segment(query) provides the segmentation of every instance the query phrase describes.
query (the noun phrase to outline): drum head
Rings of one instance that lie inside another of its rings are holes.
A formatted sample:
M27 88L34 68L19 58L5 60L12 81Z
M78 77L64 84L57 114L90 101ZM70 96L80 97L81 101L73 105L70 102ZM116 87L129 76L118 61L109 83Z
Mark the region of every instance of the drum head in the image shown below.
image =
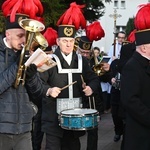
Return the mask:
M93 109L88 109L84 108L84 109L77 108L75 109L71 109L62 111L61 114L68 115L80 115L83 114L81 115L86 114L92 114L97 112L97 110Z

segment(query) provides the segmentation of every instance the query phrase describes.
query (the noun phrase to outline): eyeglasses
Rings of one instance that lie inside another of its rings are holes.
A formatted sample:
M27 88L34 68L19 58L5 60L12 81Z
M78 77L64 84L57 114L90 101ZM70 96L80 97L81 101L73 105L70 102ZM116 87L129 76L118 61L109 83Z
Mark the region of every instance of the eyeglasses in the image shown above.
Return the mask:
M126 37L118 37L118 39L124 39Z

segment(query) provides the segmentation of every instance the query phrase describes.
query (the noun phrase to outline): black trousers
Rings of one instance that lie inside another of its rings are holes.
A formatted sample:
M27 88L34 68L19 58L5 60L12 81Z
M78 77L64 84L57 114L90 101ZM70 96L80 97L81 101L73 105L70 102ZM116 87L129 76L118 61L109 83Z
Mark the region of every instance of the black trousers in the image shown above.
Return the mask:
M45 133L41 131L41 114L42 112L41 111L43 110L39 109L37 114L33 117L33 125L32 136L32 140L33 150L41 150L41 146L44 134Z
M88 130L87 133L87 150L97 150L98 144L98 128L94 128L96 129Z
M120 135L122 135L124 130L123 115L122 117L123 108L121 107L120 96L120 90L118 89L114 89L116 88L112 87L111 92L111 109L112 117L114 125L115 134Z
M112 105L111 110L112 113L112 117L114 125L115 134L120 135L122 135L124 130L124 123L122 117L120 115L120 109L119 105Z
M62 138L60 137L59 137L52 135L46 133L46 150L80 150L81 147L79 137L74 136L74 135L73 131L66 130L65 129L64 134Z

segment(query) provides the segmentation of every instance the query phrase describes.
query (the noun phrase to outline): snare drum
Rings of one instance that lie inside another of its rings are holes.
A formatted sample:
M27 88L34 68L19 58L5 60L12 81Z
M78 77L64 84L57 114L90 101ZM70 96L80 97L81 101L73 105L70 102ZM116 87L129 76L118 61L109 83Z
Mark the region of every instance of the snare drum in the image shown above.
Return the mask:
M87 130L95 128L98 126L99 118L99 114L97 110L93 109L85 109L77 108L75 109L71 109L62 111L60 114L60 125L63 129L72 130Z

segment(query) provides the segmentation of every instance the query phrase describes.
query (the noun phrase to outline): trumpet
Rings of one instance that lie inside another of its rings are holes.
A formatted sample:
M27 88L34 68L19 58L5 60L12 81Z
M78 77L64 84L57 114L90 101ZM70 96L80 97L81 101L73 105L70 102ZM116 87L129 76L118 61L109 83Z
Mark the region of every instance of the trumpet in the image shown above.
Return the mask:
M45 28L44 24L43 24L40 22L36 20L32 19L22 19L19 23L20 26L24 29L25 29L26 33L26 43L23 48L21 52L19 63L17 74L16 81L15 79L14 87L17 88L21 81L23 86L25 83L25 75L26 77L25 73L27 68L23 63L23 60L25 56L25 54L26 52L31 50L32 48L33 50L33 44L34 46L33 42L36 43L36 42L44 48L46 48L48 46L48 42L47 41L42 35L40 32L44 30Z

